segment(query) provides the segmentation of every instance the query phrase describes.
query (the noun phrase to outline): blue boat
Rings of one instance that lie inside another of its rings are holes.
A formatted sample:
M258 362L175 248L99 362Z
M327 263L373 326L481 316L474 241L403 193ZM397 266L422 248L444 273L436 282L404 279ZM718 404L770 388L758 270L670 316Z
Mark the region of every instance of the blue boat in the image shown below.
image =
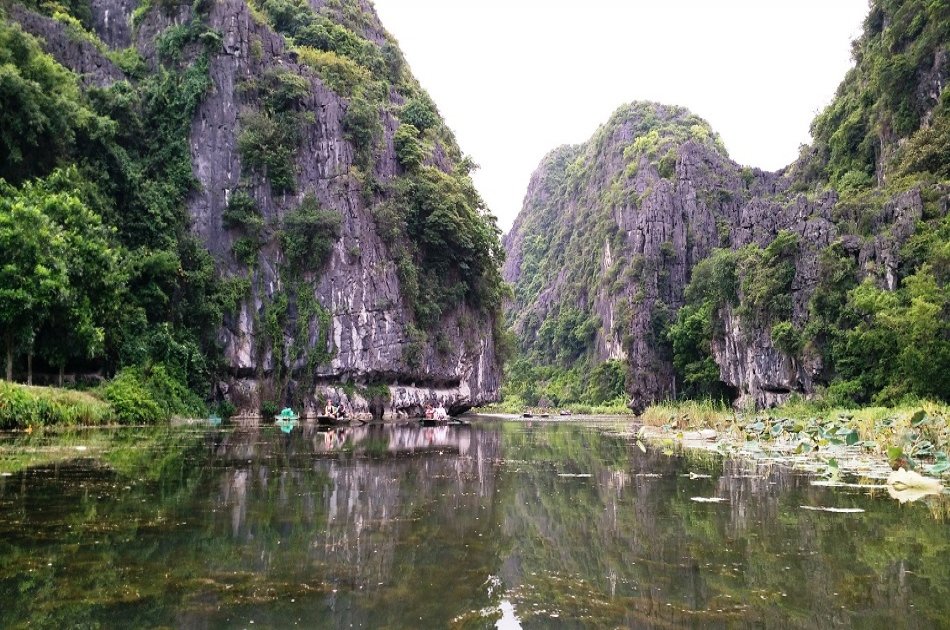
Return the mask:
M298 426L300 416L294 412L291 408L284 408L280 413L275 416L275 424L285 433L290 433L294 427Z

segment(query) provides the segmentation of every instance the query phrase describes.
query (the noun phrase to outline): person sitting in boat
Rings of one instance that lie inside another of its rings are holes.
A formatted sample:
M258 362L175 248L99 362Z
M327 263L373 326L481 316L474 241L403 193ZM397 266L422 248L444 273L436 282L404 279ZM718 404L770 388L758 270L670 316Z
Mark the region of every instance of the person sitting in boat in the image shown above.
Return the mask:
M434 416L434 409L431 404L432 403L427 403L425 409L425 419L431 420Z
M336 417L336 415L332 400L328 400L325 408L324 415L328 417L332 418Z
M448 412L444 407L441 401L438 406L435 410L433 415L433 419L439 421L444 421L448 419Z

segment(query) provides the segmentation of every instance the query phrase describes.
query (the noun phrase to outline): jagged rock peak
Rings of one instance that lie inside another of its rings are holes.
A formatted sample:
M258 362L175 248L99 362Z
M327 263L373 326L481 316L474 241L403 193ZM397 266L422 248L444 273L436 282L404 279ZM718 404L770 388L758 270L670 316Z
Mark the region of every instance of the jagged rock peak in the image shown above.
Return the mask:
M904 253L907 242L938 243L948 207L946 154L948 13L937 6L874 0L864 35L855 45L857 67L847 75L834 102L813 123L814 142L792 165L773 174L734 163L709 125L683 108L647 103L624 105L582 145L557 148L544 158L531 179L521 212L504 240L507 255L503 276L515 286L507 317L529 362L573 373L582 385L594 367L610 359L627 365L626 391L634 408L682 395L726 396L739 405L767 406L840 382L849 364L842 350L848 326L870 325L833 305L847 303L850 289L864 279L888 291L899 290L903 276L929 272L919 249ZM901 390L902 384L887 388L857 372L840 391L855 392L856 400ZM940 394L923 378L913 392Z

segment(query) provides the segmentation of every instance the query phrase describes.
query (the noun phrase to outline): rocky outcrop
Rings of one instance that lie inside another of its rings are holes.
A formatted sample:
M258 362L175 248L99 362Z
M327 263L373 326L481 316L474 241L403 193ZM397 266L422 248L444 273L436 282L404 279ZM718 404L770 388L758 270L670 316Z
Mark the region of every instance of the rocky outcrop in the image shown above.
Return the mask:
M311 414L330 396L348 403L354 412L392 417L419 411L425 402L444 402L455 412L497 399L500 385L493 333L493 314L464 304L445 314L429 334L420 336L411 307L407 306L390 247L381 237L372 210L387 199L380 193L368 193L356 169L356 150L343 128L350 101L326 86L317 73L297 60L297 54L242 0L214 0L201 17L210 31L220 36L221 47L208 57L211 87L193 119L190 136L193 170L197 183L187 205L193 231L212 255L223 278L246 278L252 288L235 313L229 314L218 336L229 376L218 383L218 394L244 411L256 412L263 400L296 400ZM289 289L279 270L285 258L280 238L272 230L251 269L237 260L232 251L240 232L225 226L221 217L238 188L251 196L266 226L277 225L308 196L341 216L340 234L323 269L304 273L304 286L328 318L328 331L315 319L298 326L293 298L277 353L263 334L261 321L267 305ZM241 86L276 69L304 78L309 86L298 109L312 114L302 126L294 166L296 184L292 193L274 194L267 178L250 171L242 162L238 145L243 113L254 104ZM152 69L159 63L156 41L171 26L186 24L195 18L190 5L152 7L132 28L132 11L139 3L126 0L93 0L91 24L103 44L112 49L133 45ZM14 5L13 18L44 40L49 51L64 65L82 74L90 85L105 85L125 77L95 45L71 41L57 22ZM380 190L401 171L391 141L398 123L390 112L380 112L383 135L369 174ZM388 38L371 5L363 1L363 37L381 45ZM432 162L449 172L455 167L438 145ZM307 357L312 352L330 357L314 365ZM184 50L185 57L198 55L196 45ZM394 93L395 105L403 98ZM316 11L322 2L311 2Z
M42 41L46 50L58 61L78 74L84 86L105 87L125 78L121 70L92 42L71 30L67 24L33 12L17 4L13 4L9 7L10 17L21 25L24 30L37 37Z
M532 178L522 211L504 241L508 255L503 274L516 288L509 314L527 352L545 356L540 331L566 304L594 317L599 326L586 351L595 362L621 358L629 364L628 388L634 410L677 395L677 383L665 329L684 302L684 293L695 265L718 247L737 249L751 244L764 248L783 230L798 235L794 278L791 284L791 322L800 330L807 324L809 299L819 279L819 252L840 239L863 269L880 274L881 285L894 288L900 246L910 237L922 210L919 190L911 190L886 203L870 238L850 235L836 216L838 196L833 190L807 194L792 190L797 179L786 170L774 173L743 167L730 160L707 125L684 110L651 103L636 103L622 108L584 146L559 148L545 159ZM794 358L773 345L770 321L742 321L730 307L719 312L711 350L723 382L735 390L737 405L772 406L794 394L810 394L824 376L820 352L809 352Z

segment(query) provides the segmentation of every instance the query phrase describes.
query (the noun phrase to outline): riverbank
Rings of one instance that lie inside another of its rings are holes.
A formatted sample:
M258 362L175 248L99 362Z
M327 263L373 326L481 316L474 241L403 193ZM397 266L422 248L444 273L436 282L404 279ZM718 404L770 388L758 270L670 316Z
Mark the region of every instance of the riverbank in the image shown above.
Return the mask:
M27 430L41 426L102 426L107 425L150 424L170 420L173 416L194 417L207 417L207 409L199 397L169 375L162 365L145 368L126 368L113 379L93 389L83 391L53 387L24 385L7 381L0 381L0 430Z
M104 425L118 423L118 416L110 403L94 393L49 387L30 386L0 381L0 429L5 430L26 429L33 426L60 425L70 426L85 425Z
M508 414L519 416L526 412L530 412L534 414L547 413L557 415L561 410L568 411L572 414L593 415L634 415L632 411L627 404L627 399L623 397L597 404L579 403L567 403L553 407L532 406L526 405L519 397L507 397L495 404L473 409L478 415Z
M896 407L837 408L804 401L758 412L739 412L706 402L690 402L655 405L644 412L638 437L653 443L718 451L724 454L789 464L836 477L840 474L854 474L862 477L881 478L891 471L901 468L935 476L950 477L950 405L927 401Z
M640 438L669 447L701 448L758 459L784 458L787 463L831 474L848 472L860 475L886 476L886 472L900 467L938 476L950 476L950 405L926 400L894 407L836 407L817 401L793 401L783 406L761 411L738 411L724 404L706 400L661 403L650 406L638 418L621 402L602 407L585 405L563 405L575 414L612 415L630 416L631 422L646 428L637 433ZM517 416L530 408L501 404L477 410L478 414L513 414ZM559 409L544 409L556 417Z

